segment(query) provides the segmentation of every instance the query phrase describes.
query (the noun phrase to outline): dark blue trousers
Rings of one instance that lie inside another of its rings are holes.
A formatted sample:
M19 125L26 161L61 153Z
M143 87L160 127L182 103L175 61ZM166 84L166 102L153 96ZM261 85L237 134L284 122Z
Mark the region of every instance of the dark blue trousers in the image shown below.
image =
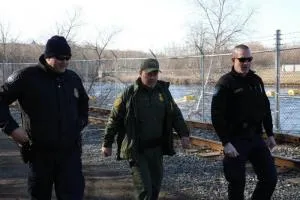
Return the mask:
M250 161L257 176L258 182L254 191L252 195L252 200L270 200L275 189L277 181L277 172L274 163L274 161L268 148L261 136L258 135L251 138L234 138L231 142L237 150L240 155L236 158L224 157L223 163L224 169L224 173L226 178L229 183L228 188L228 196L229 200L244 200L245 177L245 166L247 161Z
M56 196L58 200L81 200L83 199L85 183L84 185L84 178L82 172L81 153L79 149L75 149L74 151L64 152L52 152L34 151L32 160L29 164L28 186L28 190L31 200L51 200L52 192L52 188L54 184Z

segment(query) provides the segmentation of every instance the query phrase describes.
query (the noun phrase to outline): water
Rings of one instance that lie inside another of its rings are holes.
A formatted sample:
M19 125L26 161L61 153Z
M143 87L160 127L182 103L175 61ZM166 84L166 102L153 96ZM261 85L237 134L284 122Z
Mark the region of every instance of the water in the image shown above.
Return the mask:
M202 121L207 123L211 123L210 116L211 97L212 97L213 86L208 86L205 91L204 100L204 110L202 110L202 101L200 101L199 110L195 112L197 106L198 100L197 100L201 93L201 86L197 85L170 85L170 90L174 99L177 103L186 119ZM288 88L282 88L280 91L280 129L285 133L295 133L300 134L300 96L296 96L292 97L287 95ZM118 93L122 92L126 85L120 84L115 85L112 83L107 83L103 84L97 83L92 90L94 95L100 98L102 103L96 106L107 108L111 108L112 104ZM269 97L273 119L273 125L274 123L274 116L276 106L274 97ZM196 97L196 100L184 101L184 96L188 96L190 95ZM266 87L266 91L271 90L275 90L269 87ZM103 94L107 94L109 90L110 95L100 95ZM107 97L104 100L103 96Z

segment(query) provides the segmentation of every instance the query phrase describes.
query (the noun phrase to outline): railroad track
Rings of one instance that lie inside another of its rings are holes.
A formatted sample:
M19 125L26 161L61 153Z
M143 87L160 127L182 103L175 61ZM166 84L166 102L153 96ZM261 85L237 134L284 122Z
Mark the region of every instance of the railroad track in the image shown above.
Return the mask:
M222 144L218 141L204 138L195 136L190 136L191 144L196 147L206 147L217 153L211 155L221 155L223 150ZM110 110L96 107L90 107L90 115L89 120L91 124L96 124L102 125L106 123ZM290 169L291 168L296 169L300 169L300 159L295 159L283 156L273 155L277 167ZM275 133L275 139L278 144L285 144L290 145L288 144L300 145L300 136L289 134ZM211 124L197 122L195 121L186 121L190 128L208 130L213 131L213 128Z
M191 143L192 145L199 146L206 146L210 148L215 151L219 151L219 152L223 151L223 148L221 143L217 141L211 140L193 136L190 137ZM300 160L289 158L284 157L276 155L273 155L275 162L276 166L277 166L281 168L293 168L300 169Z

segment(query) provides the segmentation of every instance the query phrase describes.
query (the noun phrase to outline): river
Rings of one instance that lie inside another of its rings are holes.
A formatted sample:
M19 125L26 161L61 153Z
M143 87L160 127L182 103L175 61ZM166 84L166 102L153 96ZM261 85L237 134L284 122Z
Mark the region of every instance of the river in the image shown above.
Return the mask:
M198 107L198 112L195 112L196 108L198 104L198 99L201 93L201 86L197 85L171 85L170 90L174 98L178 105L181 109L185 118L188 119L201 121L209 123L211 122L210 117L210 112L211 98L213 87L212 86L208 86L205 91L204 100L204 107L201 100ZM288 96L287 92L289 88L281 88L280 93L279 104L280 108L279 113L280 114L279 125L280 130L285 133L295 133L300 134L300 96ZM103 100L100 106L106 108L111 108L114 98L124 89L125 85L121 84L103 83L97 83L93 88L91 95L103 98L104 95L106 100ZM275 118L274 115L276 106L274 97L269 97L273 118L273 122ZM189 96L193 99L195 96L195 100L184 100L184 96ZM270 87L266 87L266 91L275 89ZM203 106L205 111L202 111Z

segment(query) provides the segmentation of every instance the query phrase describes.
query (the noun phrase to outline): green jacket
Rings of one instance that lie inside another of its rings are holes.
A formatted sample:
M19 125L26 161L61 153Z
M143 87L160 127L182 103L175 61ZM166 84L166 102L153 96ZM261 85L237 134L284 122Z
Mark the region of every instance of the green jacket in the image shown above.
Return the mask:
M121 147L121 158L126 159L136 159L138 155L139 140L137 128L136 101L136 95L139 91L140 85L140 78L135 83L125 89L123 93L116 99L112 110L106 126L103 146L106 147L111 148L115 137L118 133L124 135L124 138ZM164 123L164 128L162 140L162 145L163 155L174 155L175 153L173 145L173 127L180 137L189 136L189 131L180 110L174 101L171 94L169 90L169 83L162 81L158 81L156 86L160 91L162 95L167 108Z

